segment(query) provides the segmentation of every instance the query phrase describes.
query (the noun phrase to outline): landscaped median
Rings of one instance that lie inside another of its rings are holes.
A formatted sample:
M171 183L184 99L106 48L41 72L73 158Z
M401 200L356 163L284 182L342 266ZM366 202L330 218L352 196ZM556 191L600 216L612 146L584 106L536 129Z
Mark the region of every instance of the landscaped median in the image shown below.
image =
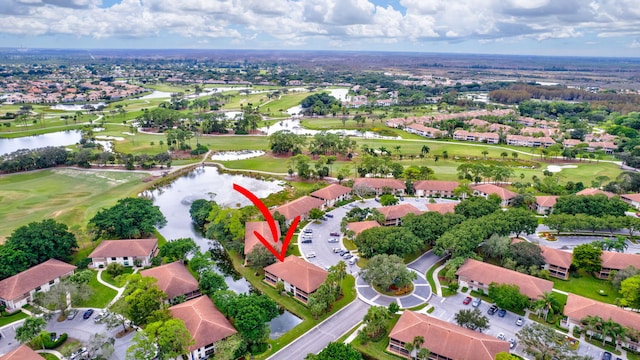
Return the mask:
M277 339L268 341L270 348L264 353L253 357L256 359L265 359L272 355L297 338L356 299L355 279L352 275L347 275L342 282L342 287L344 296L332 304L331 312L323 314L315 321L309 310L304 304L287 295L278 294L277 290L263 281L263 271L256 272L255 269L243 266L243 261L239 254L233 251L228 251L236 271L249 281L255 288L275 301L287 310L302 319L303 321L292 329Z

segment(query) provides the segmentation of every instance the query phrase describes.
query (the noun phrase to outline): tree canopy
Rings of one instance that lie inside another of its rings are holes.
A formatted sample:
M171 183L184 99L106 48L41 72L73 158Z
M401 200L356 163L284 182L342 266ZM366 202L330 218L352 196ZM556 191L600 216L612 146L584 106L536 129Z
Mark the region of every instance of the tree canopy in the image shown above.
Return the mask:
M330 342L320 353L316 354L308 354L305 358L305 360L334 360L338 359L343 360L363 360L362 354L351 345L339 342Z
M290 131L286 130L282 130L275 132L269 136L269 147L274 154L285 154L290 153L294 155L301 153L304 146L306 142L306 138L302 135L298 135Z
M619 216L625 216L628 205L618 197L609 198L603 194L597 194L593 195L576 195L562 196L558 198L556 203L553 208L554 214L569 214L573 215L578 214L585 214L591 216L601 217L606 215Z
M155 352L159 359L164 360L174 359L181 355L190 353L188 349L194 342L183 321L179 319L170 318L166 320L153 322L147 325L142 332L138 332L134 337L132 345L127 349L127 356L140 360L153 358Z
M595 245L591 243L587 243L576 246L573 250L573 258L572 263L576 268L581 269L589 273L593 273L599 271L601 268L602 261L601 258L602 251L601 247Z
M495 303L498 307L511 310L517 312L524 310L530 303L529 298L521 293L519 286L511 284L501 284L491 283L489 286L489 296Z
M376 255L383 254L396 255L403 258L405 255L418 251L423 245L423 241L412 233L411 231L404 227L376 227L365 230L356 237L355 243L359 250L360 255L365 258L370 258Z
M119 200L113 207L106 209L102 209L88 222L94 229L96 238L114 239L141 238L150 237L156 227L163 227L166 223L166 219L160 210L158 206L154 206L152 200L140 197L129 197Z
M417 274L408 269L401 258L396 255L379 254L374 256L368 261L367 265L361 272L362 278L369 283L385 290L394 285L400 288L408 285L417 278Z

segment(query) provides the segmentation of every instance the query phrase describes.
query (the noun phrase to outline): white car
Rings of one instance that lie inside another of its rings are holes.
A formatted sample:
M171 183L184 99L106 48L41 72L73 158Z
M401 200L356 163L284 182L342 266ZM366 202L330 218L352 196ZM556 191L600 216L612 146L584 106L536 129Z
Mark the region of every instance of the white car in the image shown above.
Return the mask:
M498 334L497 337L499 340L506 340L505 334L501 332L501 333Z
M314 258L316 257L316 253L314 252L309 252L306 257L309 258Z

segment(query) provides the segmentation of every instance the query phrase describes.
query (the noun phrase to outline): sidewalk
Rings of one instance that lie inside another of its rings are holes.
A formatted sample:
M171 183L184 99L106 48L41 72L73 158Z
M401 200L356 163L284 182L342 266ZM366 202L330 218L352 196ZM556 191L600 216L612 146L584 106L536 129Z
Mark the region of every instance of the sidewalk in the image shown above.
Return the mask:
M98 271L97 278L98 282L103 285L117 291L117 293L113 300L105 307L108 308L118 300L122 295L124 291L126 286L119 288L108 283L104 281L101 277L102 273L105 269L99 269ZM138 271L137 267L134 271L134 273Z

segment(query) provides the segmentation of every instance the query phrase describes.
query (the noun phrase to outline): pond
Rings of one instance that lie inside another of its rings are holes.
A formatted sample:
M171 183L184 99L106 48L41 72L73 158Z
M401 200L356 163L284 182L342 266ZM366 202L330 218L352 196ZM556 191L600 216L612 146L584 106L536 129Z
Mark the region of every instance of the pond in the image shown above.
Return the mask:
M55 147L60 146L66 146L78 143L81 139L81 132L77 130L72 131L65 131L32 136L16 138L0 138L0 155L8 154L20 149L33 149L51 146Z
M249 200L233 190L233 184L235 183L248 189L261 199L284 188L277 182L265 181L239 175L221 174L216 167L199 167L186 175L178 178L173 183L151 191L144 192L143 196L152 199L166 217L168 223L158 231L168 240L191 237L200 247L203 252L210 251L217 264L217 271L224 275L230 290L240 293L247 293L250 289L250 284L234 272L226 253L217 242L205 238L192 222L190 217L189 210L193 201L200 199L215 200L220 206L235 207L247 206L251 204Z
M269 322L270 331L270 339L277 339L285 333L290 330L297 325L303 321L293 314L286 310L283 313Z

